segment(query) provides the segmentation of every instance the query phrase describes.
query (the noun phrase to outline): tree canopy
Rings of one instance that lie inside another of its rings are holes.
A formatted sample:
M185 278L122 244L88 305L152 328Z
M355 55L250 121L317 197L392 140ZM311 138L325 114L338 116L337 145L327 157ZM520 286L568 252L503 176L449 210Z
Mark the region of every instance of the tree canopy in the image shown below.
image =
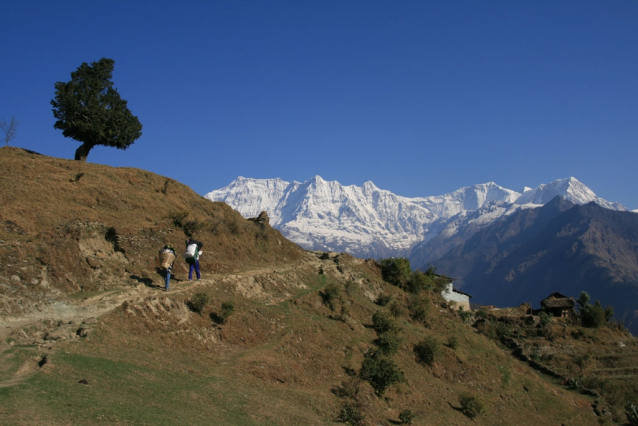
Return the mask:
M83 143L75 152L75 160L85 161L91 149L97 145L126 149L137 139L141 136L142 126L137 117L133 115L127 106L127 101L121 98L111 79L115 61L106 57L90 64L82 63L75 72L71 72L71 81L55 83L55 98L51 101L54 116L57 120L54 125L55 129L62 130L63 136L72 138Z

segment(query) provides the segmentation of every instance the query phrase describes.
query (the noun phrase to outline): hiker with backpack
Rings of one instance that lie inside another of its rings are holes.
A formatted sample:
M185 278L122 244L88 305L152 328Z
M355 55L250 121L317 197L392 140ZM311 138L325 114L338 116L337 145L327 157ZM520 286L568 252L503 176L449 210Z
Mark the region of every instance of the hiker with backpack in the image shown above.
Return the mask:
M199 257L202 253L201 249L204 244L192 238L186 239L186 252L184 255L186 262L189 263L189 280L192 280L193 270L195 270L198 281L201 277L200 272Z
M175 252L174 248L167 244L160 251L159 255L160 261L160 267L165 274L165 291L169 291L170 279L173 265L175 257Z

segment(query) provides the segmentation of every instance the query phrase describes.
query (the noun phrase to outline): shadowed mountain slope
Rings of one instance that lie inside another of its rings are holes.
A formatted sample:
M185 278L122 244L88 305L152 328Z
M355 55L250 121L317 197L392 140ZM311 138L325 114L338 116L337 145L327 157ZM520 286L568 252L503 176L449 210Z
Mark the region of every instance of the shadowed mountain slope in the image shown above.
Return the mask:
M555 198L543 207L520 211L480 231L436 262L441 272L457 278L459 286L473 295L475 303L502 306L515 306L524 302L536 303L554 291L577 297L581 290L587 291L593 299L615 308L617 318L621 318L634 333L638 332L638 324L635 320L638 307L638 217L635 213L609 210L594 203L574 205L560 198Z

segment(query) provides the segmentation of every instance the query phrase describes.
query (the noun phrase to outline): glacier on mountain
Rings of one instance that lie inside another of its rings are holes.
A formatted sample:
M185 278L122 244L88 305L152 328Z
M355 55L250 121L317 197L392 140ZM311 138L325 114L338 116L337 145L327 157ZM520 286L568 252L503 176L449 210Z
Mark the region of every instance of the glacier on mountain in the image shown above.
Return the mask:
M504 188L492 182L465 187L444 195L412 198L403 197L378 188L370 181L360 187L355 185L345 186L335 181L326 181L318 175L305 182L287 182L280 179L255 179L239 177L226 187L207 193L204 198L227 203L245 217L256 217L262 210L268 213L271 225L288 238L307 249L346 252L362 258L371 257L408 256L413 248L438 236L452 238L462 229L478 230L521 208L533 208L544 204L559 195L574 203L583 204L593 201L604 207L617 210L626 210L622 205L599 198L586 186L574 178L563 179L531 189L526 187L521 193Z

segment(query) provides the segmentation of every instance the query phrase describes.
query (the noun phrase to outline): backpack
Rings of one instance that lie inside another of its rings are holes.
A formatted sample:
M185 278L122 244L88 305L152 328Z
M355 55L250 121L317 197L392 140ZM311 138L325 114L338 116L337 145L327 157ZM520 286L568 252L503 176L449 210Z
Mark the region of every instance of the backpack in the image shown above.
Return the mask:
M197 259L199 252L197 244L189 244L186 249L186 251L183 256L185 258L187 262L192 258L192 262L188 262L190 263L194 262Z

